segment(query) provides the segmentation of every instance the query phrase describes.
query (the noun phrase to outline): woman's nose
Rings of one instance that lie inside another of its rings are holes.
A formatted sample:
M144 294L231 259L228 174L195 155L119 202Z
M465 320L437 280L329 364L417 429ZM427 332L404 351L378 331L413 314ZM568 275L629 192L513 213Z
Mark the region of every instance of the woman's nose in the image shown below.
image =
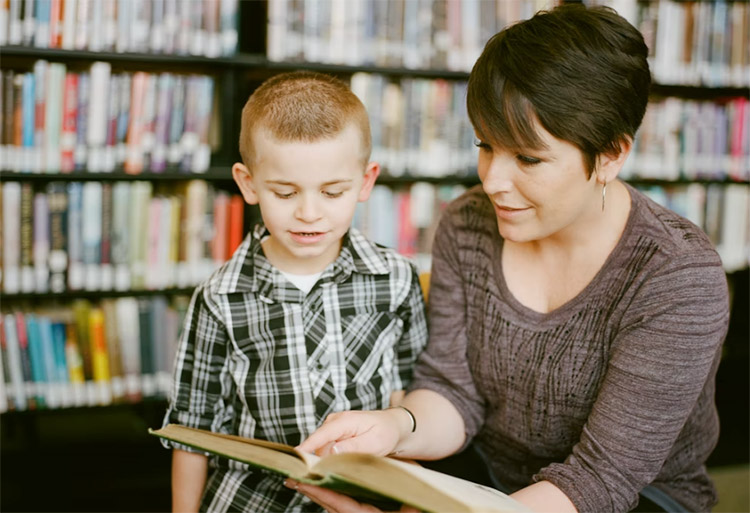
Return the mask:
M513 186L513 177L516 167L512 159L501 155L494 155L480 163L479 175L482 182L484 191L489 195L510 191Z

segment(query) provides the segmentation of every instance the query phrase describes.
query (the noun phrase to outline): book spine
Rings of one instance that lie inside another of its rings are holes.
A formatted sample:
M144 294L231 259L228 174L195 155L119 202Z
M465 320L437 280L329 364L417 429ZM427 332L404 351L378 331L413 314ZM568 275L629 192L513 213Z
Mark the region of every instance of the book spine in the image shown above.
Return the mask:
M67 280L67 233L68 223L67 219L68 203L67 192L64 182L50 182L47 187L47 194L49 206L50 227L50 249L48 266L50 271L50 291L54 293L60 293L65 291Z
M83 253L83 263L85 267L85 289L93 291L101 289L102 223L102 182L84 182L82 196L82 217L84 221L82 229Z
M108 106L110 87L111 64L104 62L95 62L91 67L91 77L88 119L86 140L88 147L88 154L87 169L91 172L105 172L105 147L107 131L108 111Z
M112 400L110 386L110 378L109 365L104 323L104 315L101 308L96 307L91 309L89 316L89 337L91 346L90 348L92 364L92 373L95 384L96 396L95 402L98 404L109 404Z
M75 162L74 155L76 143L76 129L78 97L78 74L73 72L68 72L65 77L63 100L62 132L60 138L60 146L61 154L60 171L63 173L72 173L75 169Z
M60 45L60 47L67 50L71 50L75 49L76 28L77 6L77 0L64 0L63 8L62 31Z
M244 200L242 196L238 195L232 195L229 206L229 224L227 241L228 245L226 253L227 257L231 257L242 242L244 234Z
M34 206L34 192L31 183L27 182L23 182L20 186L20 285L20 291L28 293L35 291L34 269L35 231ZM41 220L39 222L41 226Z
M5 357L7 357L10 381L11 385L8 390L8 394L15 409L24 411L27 407L27 399L20 345L17 332L17 326L16 315L8 313L4 316L3 329L4 327L3 352Z
M34 234L33 241L33 260L35 291L38 293L47 293L49 285L49 270L48 266L50 245L49 212L47 194L40 192L34 195L34 202L33 225Z
M62 129L63 95L65 79L66 69L65 65L58 63L50 63L48 69L48 83L46 88L45 111L45 144L44 148L45 160L44 169L49 173L60 173L61 159L60 136Z
M71 290L79 290L84 288L85 284L85 273L83 261L83 186L81 182L73 182L68 185L68 288Z

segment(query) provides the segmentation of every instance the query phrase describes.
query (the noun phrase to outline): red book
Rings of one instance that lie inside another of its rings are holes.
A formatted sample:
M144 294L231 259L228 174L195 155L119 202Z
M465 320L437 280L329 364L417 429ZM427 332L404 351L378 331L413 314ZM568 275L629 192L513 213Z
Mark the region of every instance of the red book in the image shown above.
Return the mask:
M243 232L244 206L244 198L240 195L232 195L229 206L229 217L227 243L227 254L229 258L241 243L243 239L244 231Z
M76 145L77 123L78 91L78 73L68 72L65 77L63 100L62 125L62 130L60 142L61 152L61 172L66 173L74 172L75 167L74 151Z

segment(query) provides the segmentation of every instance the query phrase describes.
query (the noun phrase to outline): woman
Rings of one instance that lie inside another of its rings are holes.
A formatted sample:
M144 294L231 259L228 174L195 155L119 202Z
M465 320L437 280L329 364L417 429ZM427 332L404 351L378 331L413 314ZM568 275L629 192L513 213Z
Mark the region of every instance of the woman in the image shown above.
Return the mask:
M478 172L482 183L454 202L444 214L434 245L430 298L430 341L416 368L414 383L399 409L334 414L299 448L310 451L359 451L424 460L439 459L459 451L473 441L487 455L493 474L518 500L537 511L628 511L637 505L639 492L649 485L690 510L707 511L717 499L704 465L719 436L714 399L714 378L728 324L728 294L721 262L703 231L617 179L645 111L650 83L646 46L640 33L612 10L567 4L505 29L490 40L470 74L467 105L479 148ZM331 509L352 506L351 499L304 486L300 490Z

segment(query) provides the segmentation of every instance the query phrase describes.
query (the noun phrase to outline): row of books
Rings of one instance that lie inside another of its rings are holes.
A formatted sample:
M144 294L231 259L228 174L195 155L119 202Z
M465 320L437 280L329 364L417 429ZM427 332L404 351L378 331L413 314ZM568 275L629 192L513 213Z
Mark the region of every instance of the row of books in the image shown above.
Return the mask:
M41 173L69 173L74 171L107 172L122 168L129 173L137 174L143 171L161 172L172 166L184 172L197 173L205 172L210 165L211 144L212 116L215 110L214 80L211 76L137 72L113 73L108 62L94 62L89 70L81 71L68 70L65 64L40 60L34 64L33 71L0 70L2 113L1 131L2 155L0 170Z
M244 201L240 195L217 190L202 180L192 180L163 190L146 181L122 182L51 182L35 190L32 183L10 181L2 184L2 289L6 294L25 293L57 293L80 290L159 290L167 288L193 286L206 277L232 254L243 238Z
M45 310L3 312L0 316L0 374L0 411L104 405L116 402L135 402L144 398L165 396L169 392L171 373L178 336L189 301L186 296L165 297L158 296L151 298L128 297L102 300L96 303L81 299L68 306Z
M268 0L267 55L271 61L301 61L356 65L468 71L476 60L487 40L504 26L529 17L539 10L557 4L554 0L341 0Z
M373 240L415 259L420 271L429 271L431 262L430 255L435 232L441 213L448 203L465 191L465 186L435 185L423 182L418 182L410 186L397 187L375 186L368 201L358 206L353 225ZM705 231L719 252L726 270L730 272L745 268L750 264L750 187L746 184L704 184L694 183L665 186L638 186L654 200L688 219Z
M420 272L430 271L430 255L435 232L442 212L448 203L462 194L467 188L462 185L436 185L424 182L417 182L409 186L395 187L375 185L367 202L358 204L352 225L376 243L396 249L399 253L414 259Z
M639 2L628 0L632 4L637 4L637 19L634 24L643 33L649 47L653 76L657 82L670 84L749 87L750 82L750 4L744 0L710 2L663 0L656 2Z
M352 90L363 102L370 116L373 146L372 159L379 162L389 175L398 176L408 173L414 176L440 176L469 174L475 169L477 155L473 140L473 131L465 109L466 82L437 79L413 79L405 78L396 83L384 75L360 72L353 75L351 81Z
M109 52L159 53L216 57L235 54L239 35L237 25L239 0L6 0L0 3L0 45L23 45L41 48L55 48Z
M642 124L636 135L633 153L626 163L622 176L672 180L681 179L725 179L737 181L750 181L750 102L745 96L717 101L694 101L671 97L659 100L653 99L649 104Z

